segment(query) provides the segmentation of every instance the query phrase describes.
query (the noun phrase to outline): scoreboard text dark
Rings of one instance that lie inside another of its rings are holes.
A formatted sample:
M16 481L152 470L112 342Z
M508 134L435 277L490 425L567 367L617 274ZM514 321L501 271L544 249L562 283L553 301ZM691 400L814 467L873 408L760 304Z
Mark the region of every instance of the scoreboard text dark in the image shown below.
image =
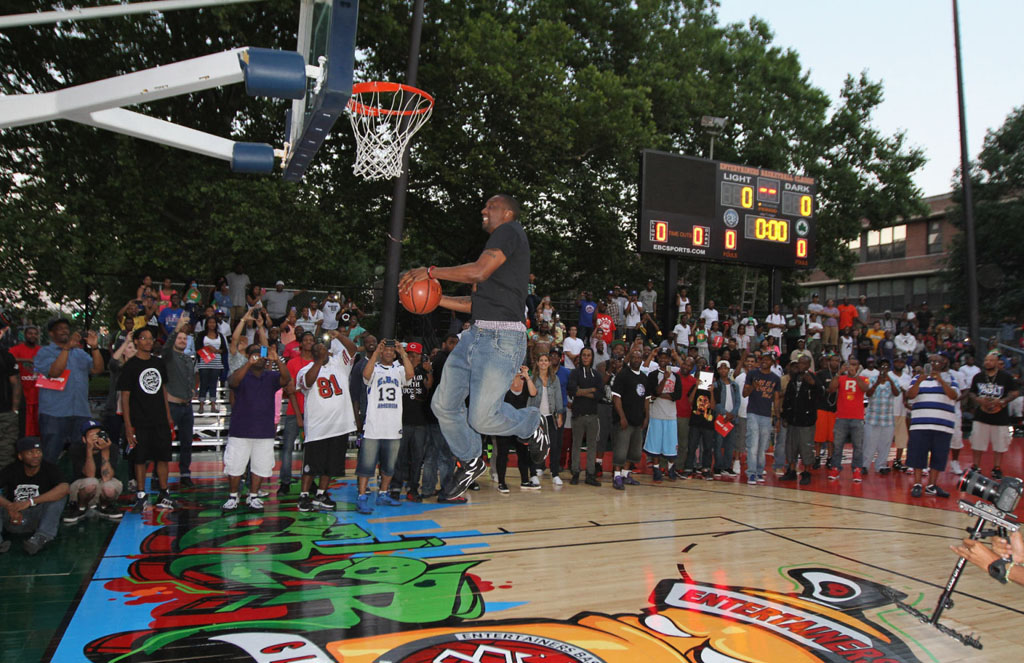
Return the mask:
M638 227L638 245L641 252L698 260L792 268L812 268L815 263L815 237L816 186L815 179L757 168L645 150L641 159L640 215Z

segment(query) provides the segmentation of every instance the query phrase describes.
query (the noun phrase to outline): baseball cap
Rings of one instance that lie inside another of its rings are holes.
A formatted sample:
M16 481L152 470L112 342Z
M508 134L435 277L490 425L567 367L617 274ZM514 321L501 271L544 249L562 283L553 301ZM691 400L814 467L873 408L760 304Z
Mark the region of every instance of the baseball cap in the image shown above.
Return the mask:
M724 360L719 360L716 365L716 367L722 367L723 365L731 368L731 363L730 365L729 361L722 359Z
M97 420L93 419L87 419L82 425L80 431L81 435L84 436L88 433L88 431L96 428L101 429L105 429L102 423Z
M416 342L409 342L406 346L407 352L411 352L415 353L422 354L423 348L421 344Z
M638 294L637 290L631 290L630 293L632 295L636 295Z
M50 321L47 326L47 332L52 331L53 328L60 324L65 324L69 326L71 325L70 321L66 318L61 317Z
M32 449L41 449L41 439L38 437L25 437L18 440L16 444L16 449L18 453Z
M275 286L277 285L284 286L285 284L283 280L277 280L275 284Z

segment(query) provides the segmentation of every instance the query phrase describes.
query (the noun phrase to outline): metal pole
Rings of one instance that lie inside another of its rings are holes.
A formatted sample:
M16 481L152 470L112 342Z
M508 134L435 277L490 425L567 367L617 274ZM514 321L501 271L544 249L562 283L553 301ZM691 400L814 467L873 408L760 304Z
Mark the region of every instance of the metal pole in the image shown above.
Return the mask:
M966 120L958 9L958 0L952 0L954 31L959 120L961 163L966 253L967 298L969 317L969 332L972 344L977 348L980 341L979 303L978 294L976 246L972 188L966 128Z
M176 10L195 9L211 6L256 2L261 0L158 0L150 2L141 2L129 4L115 4L103 6L82 8L74 7L70 9L0 16L0 28L18 27L70 21L124 16L143 13L163 12Z
M700 266L698 293L698 311L703 311L706 305L705 301L706 295L707 271L707 262L702 262ZM714 157L714 149L715 135L713 132L710 137L709 159L713 161Z
M393 201L387 238L386 264L383 293L383 307L379 330L382 338L394 338L398 302L397 297L397 286L401 260L401 243L404 231L404 219L408 181L409 153L407 147L403 154L402 173L395 182L393 193ZM415 87L418 70L418 64L423 18L423 0L415 0L410 49L405 83Z

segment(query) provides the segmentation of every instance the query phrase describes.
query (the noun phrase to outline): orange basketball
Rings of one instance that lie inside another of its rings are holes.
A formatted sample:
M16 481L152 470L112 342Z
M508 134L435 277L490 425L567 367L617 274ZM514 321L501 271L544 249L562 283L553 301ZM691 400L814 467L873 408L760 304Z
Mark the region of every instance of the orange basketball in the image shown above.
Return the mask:
M435 310L441 301L442 289L438 279L428 278L414 282L408 289L399 291L400 303L410 312L416 314L426 314Z

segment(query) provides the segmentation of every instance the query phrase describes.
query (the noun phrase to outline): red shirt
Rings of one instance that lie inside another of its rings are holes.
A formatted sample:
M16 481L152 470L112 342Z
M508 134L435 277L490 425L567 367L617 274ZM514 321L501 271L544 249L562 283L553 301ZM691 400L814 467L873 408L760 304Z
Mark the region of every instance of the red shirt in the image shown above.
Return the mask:
M843 375L836 378L838 382L836 417L840 419L848 419L863 420L865 411L864 396L867 386L867 379L860 377L855 378Z
M303 359L300 354L290 359L286 364L289 372L293 379L297 376L298 372L307 365L313 363L312 359ZM304 396L301 390L296 389L295 398L299 409L299 413L304 413ZM292 406L291 400L289 397L286 412L286 416L296 414Z
M38 394L36 384L36 375L34 369L34 358L40 348L39 344L31 348L25 344L21 343L10 348L9 351L14 356L18 363L24 401L26 405L31 405L38 404Z
M857 310L855 306L847 304L838 306L839 314L839 329L841 330L853 326L853 322L857 317Z
M614 337L615 326L612 318L606 314L599 314L596 315L596 329L599 336L607 346L613 341Z
M692 411L692 406L689 397L691 389L697 384L697 380L693 375L687 374L683 375L682 370L679 375L679 379L681 386L681 398L676 401L676 408L677 418L690 418Z
M285 344L284 357L287 361L300 355L301 347L301 343L297 339Z

